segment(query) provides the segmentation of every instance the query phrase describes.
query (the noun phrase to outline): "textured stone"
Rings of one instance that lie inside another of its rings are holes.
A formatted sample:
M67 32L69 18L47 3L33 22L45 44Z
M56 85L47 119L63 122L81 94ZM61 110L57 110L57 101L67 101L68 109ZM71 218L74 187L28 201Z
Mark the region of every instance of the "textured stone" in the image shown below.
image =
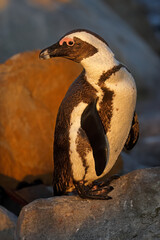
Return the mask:
M160 104L159 102L155 100L148 102L141 101L141 105L139 102L138 109L138 113L140 125L140 135L139 140L134 149L126 154L122 153L124 164L123 174L132 171L136 169L160 166L160 112L159 108Z
M40 199L33 202L23 208L18 220L17 233L17 239L38 240L55 240L67 239L86 240L92 239L98 240L102 239L111 240L126 240L130 239L141 240L160 240L160 191L160 168L153 168L151 169L138 170L128 174L113 182L114 189L110 194L113 199L108 201L102 200L84 200L76 196L66 196L51 198L44 200Z
M14 195L15 193L17 197L25 201L25 204L32 202L32 201L37 199L40 198L48 198L53 196L53 187L48 187L42 184L38 184L40 185L36 185L25 187L14 192Z
M3 240L14 240L16 223L17 222L17 218L14 214L10 212L6 209L4 207L0 206L0 239Z
M8 0L0 0L0 11L4 10L7 6L8 4Z
M73 62L63 59L59 59L44 61L38 59L38 51L36 52L30 52L16 55L0 67L0 152L0 184L6 187L15 187L18 181L24 180L32 182L36 178L41 178L46 183L52 183L53 161L53 142L54 128L58 107L68 88L71 83L79 74L81 70L81 66Z
M28 0L28 3L32 5L39 6L40 6L47 9L47 10L54 9L55 9L58 3L61 2L67 3L68 2L72 0Z
M160 53L160 41L159 39L155 37L154 29L151 26L148 20L148 9L145 8L144 4L141 3L145 1L127 0L104 0L104 2L105 2L111 6L117 14L121 16L140 36L151 46L152 46L153 49Z

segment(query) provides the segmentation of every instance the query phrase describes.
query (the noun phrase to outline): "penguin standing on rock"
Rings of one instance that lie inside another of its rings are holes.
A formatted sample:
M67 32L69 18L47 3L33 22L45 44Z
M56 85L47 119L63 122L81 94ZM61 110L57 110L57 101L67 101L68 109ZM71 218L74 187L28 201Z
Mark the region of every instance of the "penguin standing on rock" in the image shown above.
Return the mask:
M115 58L107 43L99 36L91 31L78 29L68 33L64 36L55 44L41 51L40 56L41 59L48 59L54 57L63 57L79 63L85 68L80 75L72 84L66 94L59 108L55 129L54 142L54 195L63 195L76 189L78 193L82 198L100 199L108 199L112 198L108 194L113 188L110 184L115 177L108 178L108 181L97 181L109 172L115 163L123 148L128 150L132 149L138 140L139 130L137 115L135 112L136 100L136 87L135 82L132 76L125 66L119 63Z

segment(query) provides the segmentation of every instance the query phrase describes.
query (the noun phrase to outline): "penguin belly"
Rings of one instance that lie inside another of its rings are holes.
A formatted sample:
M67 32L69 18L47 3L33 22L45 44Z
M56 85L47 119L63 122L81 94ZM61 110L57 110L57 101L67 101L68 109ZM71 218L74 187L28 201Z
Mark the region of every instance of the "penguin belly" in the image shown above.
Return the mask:
M81 102L75 107L74 108L71 114L70 127L69 135L70 143L69 153L72 170L73 177L74 181L85 181L86 184L88 184L99 178L96 173L95 160L92 147L91 146L88 138L85 131L83 130L81 122L83 113L89 105L83 102ZM110 155L108 153L106 151L106 155Z
M93 152L86 134L81 125L81 118L84 111L88 104L83 102L81 102L73 108L71 115L70 124L69 138L70 144L69 153L72 170L73 177L75 181L80 181L84 180L88 184L95 180L102 177L108 173L114 165L123 148L127 138L130 130L134 112L136 103L136 88L134 80L127 70L124 69L119 73L117 75L120 79L117 83L115 75L113 82L111 77L110 81L106 81L106 88L114 92L112 103L112 115L111 119L110 126L106 134L108 145L108 160L105 168L103 172L100 176L97 176L95 169L95 161L93 156ZM103 112L105 115L105 111L98 109L99 114L100 116ZM100 105L99 102L97 102L97 109ZM103 103L101 104L103 109ZM104 128L108 128L105 125Z
M136 104L136 99L137 95L135 82L133 78L129 72L125 69L122 69L119 75L120 80L117 82L111 81L106 82L106 87L114 91L113 106L112 118L111 119L110 128L108 132L107 131L107 136L109 143L110 154L109 155L109 159L103 174L104 175L109 172L114 165L124 146L130 131Z
M69 153L72 170L73 177L75 181L80 181L84 179L86 172L86 170L88 163L86 163L86 154L87 156L88 152L91 152L91 148L86 135L82 128L81 127L81 118L82 114L87 106L87 103L81 102L76 106L75 106L71 114L70 124L69 139L70 144Z

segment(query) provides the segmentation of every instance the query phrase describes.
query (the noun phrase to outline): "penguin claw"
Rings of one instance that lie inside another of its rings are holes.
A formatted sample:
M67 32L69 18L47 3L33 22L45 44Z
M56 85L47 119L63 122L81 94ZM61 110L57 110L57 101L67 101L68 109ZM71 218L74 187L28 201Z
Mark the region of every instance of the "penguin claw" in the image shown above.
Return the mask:
M114 175L105 181L101 182L95 181L88 185L84 185L86 184L83 182L78 182L74 183L75 185L76 190L80 197L85 198L91 199L108 200L113 198L109 196L108 197L108 193L110 193L114 188L111 186L108 185L115 179L119 178L119 176L118 175Z
M112 181L120 178L121 177L117 174L116 174L112 176L107 179L107 180L99 182L99 186L101 186L101 187L110 185Z

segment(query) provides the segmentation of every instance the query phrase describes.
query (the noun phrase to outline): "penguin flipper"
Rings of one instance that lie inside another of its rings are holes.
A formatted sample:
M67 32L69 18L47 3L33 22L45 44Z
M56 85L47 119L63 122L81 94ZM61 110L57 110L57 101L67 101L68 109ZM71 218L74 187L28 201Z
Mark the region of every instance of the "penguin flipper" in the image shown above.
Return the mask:
M134 147L138 140L139 136L139 126L138 117L136 112L134 112L133 120L132 121L132 125L127 139L124 147L126 150L130 150Z
M108 150L107 148L108 142L103 125L97 110L96 107L97 100L93 100L92 102L88 104L83 113L81 119L81 126L82 128L85 132L88 138L88 139L93 151L93 154L95 162L95 169L97 176L100 176L103 172L106 166L108 153L107 155Z

